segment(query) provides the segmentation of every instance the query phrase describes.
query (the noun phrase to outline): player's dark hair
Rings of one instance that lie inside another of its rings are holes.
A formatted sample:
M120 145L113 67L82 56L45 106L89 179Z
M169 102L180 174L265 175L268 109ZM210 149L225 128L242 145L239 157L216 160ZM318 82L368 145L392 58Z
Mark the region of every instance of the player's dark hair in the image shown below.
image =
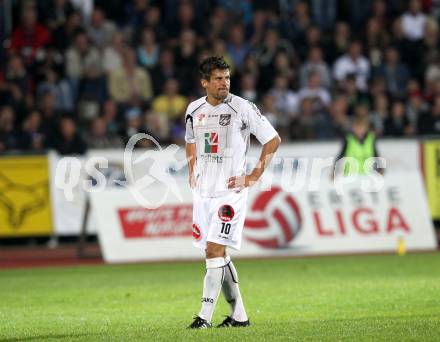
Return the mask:
M206 80L210 80L211 74L212 71L218 69L222 70L229 69L230 69L230 66L226 62L223 57L217 56L213 56L205 59L201 62L199 69L199 73L201 78Z

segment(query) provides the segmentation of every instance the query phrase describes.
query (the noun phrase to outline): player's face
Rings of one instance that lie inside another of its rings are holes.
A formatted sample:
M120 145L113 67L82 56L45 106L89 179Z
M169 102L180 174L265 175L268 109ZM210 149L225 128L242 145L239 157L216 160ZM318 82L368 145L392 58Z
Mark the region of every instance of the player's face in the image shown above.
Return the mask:
M207 90L207 95L212 97L217 100L224 100L228 96L230 87L230 74L228 69L216 69L211 72L211 76L209 80L202 80L202 86Z

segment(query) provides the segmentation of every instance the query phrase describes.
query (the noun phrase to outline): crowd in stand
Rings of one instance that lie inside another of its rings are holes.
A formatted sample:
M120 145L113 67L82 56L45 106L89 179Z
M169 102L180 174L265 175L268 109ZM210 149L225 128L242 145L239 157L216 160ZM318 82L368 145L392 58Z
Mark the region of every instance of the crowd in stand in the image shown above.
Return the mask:
M345 134L354 116L367 117L379 137L410 137L424 135L440 135L440 61L439 38L440 0L308 0L251 1L247 0L166 0L162 1L70 0L24 1L13 2L12 31L1 36L3 46L0 57L0 153L16 150L38 151L53 148L64 154L83 153L89 148L121 148L134 133L143 132L153 135L161 144L184 143L184 115L187 104L204 93L200 86L197 64L208 55L222 55L231 65L231 92L256 103L269 120L279 131L284 141L333 139Z

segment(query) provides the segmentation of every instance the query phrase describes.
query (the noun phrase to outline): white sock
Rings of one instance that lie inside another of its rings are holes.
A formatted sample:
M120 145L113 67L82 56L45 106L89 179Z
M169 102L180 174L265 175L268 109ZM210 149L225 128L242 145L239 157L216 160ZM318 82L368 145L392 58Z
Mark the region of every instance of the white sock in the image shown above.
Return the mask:
M225 275L225 259L222 257L218 258L206 259L206 265L207 271L204 280L203 294L202 301L202 306L200 312L198 316L210 322L211 322L216 303L220 292Z
M239 288L238 281L238 275L236 270L229 256L226 256L225 261L226 261L225 272L225 278L222 287L223 292L226 299L231 307L232 313L231 315L234 320L242 322L248 320Z

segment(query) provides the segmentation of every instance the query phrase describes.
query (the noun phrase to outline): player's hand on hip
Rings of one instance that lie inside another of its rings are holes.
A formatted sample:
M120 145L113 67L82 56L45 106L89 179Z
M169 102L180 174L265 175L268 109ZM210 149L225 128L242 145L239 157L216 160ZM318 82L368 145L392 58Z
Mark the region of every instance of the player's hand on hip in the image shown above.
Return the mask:
M255 176L251 175L243 175L241 176L235 176L228 179L228 188L231 189L236 189L234 188L241 189L251 186L256 183L258 179Z

